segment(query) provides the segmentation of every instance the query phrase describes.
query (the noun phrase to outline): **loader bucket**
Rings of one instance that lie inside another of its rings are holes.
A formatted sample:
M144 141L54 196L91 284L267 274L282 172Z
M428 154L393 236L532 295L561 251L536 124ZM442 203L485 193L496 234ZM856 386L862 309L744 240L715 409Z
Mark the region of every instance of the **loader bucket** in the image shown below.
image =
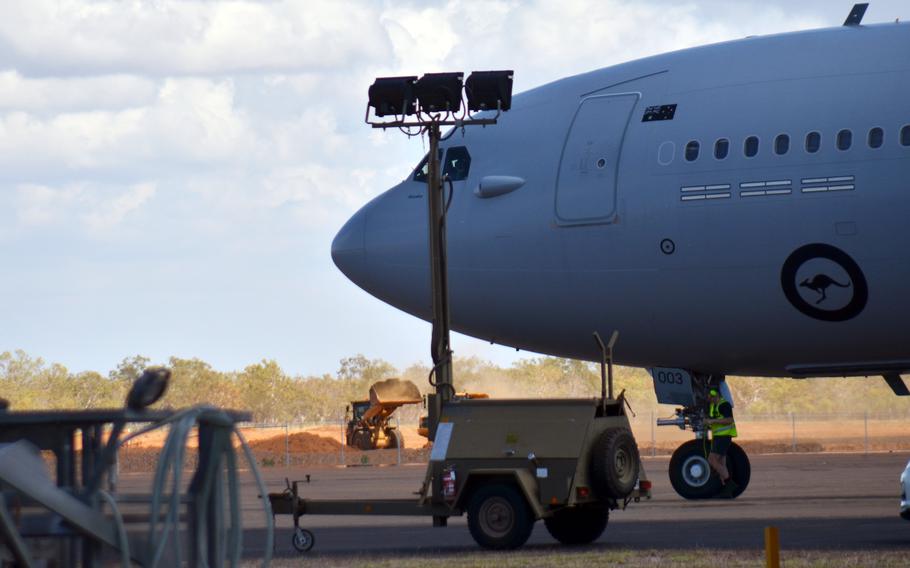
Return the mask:
M414 404L422 401L422 396L417 386L411 381L393 378L382 381L373 384L370 389L370 401L372 405L389 406L400 406L406 404Z

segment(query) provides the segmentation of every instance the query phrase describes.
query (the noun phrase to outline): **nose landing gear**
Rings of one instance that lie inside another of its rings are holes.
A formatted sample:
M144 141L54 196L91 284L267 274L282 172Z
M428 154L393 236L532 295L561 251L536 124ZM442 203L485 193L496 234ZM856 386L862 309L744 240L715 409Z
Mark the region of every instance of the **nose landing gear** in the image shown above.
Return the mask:
M708 429L704 422L707 417L707 393L710 388L719 388L724 378L693 373L680 369L655 368L651 370L658 402L664 404L681 404L673 418L658 419L657 424L661 426L674 425L684 430L691 429L695 434L696 439L682 444L672 455L669 466L670 482L676 492L685 499L707 499L716 497L721 493L723 486L717 474L710 466L708 456L711 450L711 442L708 437ZM737 443L731 443L727 451L726 465L732 479L738 487L730 496L736 498L746 490L751 477L751 466L746 452Z

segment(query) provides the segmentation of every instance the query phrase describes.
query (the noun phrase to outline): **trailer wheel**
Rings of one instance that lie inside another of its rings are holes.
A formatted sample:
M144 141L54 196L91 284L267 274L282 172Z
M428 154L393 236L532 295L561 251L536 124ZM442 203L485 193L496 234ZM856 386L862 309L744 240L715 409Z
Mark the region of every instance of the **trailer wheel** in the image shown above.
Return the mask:
M373 449L372 435L369 431L360 429L355 431L352 437L352 446L360 450L364 451Z
M588 544L598 539L603 533L607 526L609 518L609 508L602 506L591 506L589 507L577 507L565 508L555 512L553 516L544 519L544 523L551 536L564 545L579 545Z
M735 442L731 444L727 454L726 463L729 473L738 486L737 490L733 493L732 497L735 498L744 492L748 485L751 477L751 466L750 461L745 451Z
M711 498L719 492L721 488L720 480L713 473L706 456L711 448L706 440L692 440L681 445L672 455L669 466L669 477L674 490L682 497L689 500Z
M480 487L471 498L468 507L468 527L473 538L480 546L490 549L513 549L522 546L528 539L533 528L534 518L525 498L512 484L496 483L489 483Z
M307 552L312 549L315 543L315 538L312 532L306 529L296 527L292 536L292 545L297 551L302 553Z
M602 498L623 499L633 491L639 475L640 461L637 445L631 432L626 428L613 428L603 432L594 445L591 451L590 464L591 482L596 493Z
M388 440L387 449L395 449L400 448L404 449L405 446L403 437L399 430L395 429L391 429L386 433Z

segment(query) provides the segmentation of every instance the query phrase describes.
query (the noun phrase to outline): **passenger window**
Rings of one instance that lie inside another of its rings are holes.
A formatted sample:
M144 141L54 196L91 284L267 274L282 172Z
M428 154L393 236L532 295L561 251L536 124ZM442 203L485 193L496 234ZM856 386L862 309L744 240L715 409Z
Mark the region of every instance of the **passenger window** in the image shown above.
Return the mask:
M868 144L870 148L876 149L881 147L883 143L884 135L883 129L878 127L870 129L868 136Z
M900 141L901 145L906 146L910 146L910 125L906 125L902 127L900 134Z
M806 139L805 146L807 153L815 153L819 151L821 143L821 137L820 133L814 131L807 134Z
M685 159L690 162L694 161L698 158L700 146L698 141L693 140L687 143L685 150Z
M714 151L714 155L716 159L721 160L725 159L727 157L729 149L729 139L719 139L715 142Z
M453 147L448 149L443 168L443 178L448 174L450 181L458 181L466 179L468 176L471 158L466 147L465 146Z
M428 153L415 169L412 179L418 182L427 182L428 170ZM439 157L441 160L443 156L443 152L440 148L439 153Z
M745 139L744 146L744 153L746 157L753 157L757 155L759 148L759 138L755 136L751 136Z
M837 137L836 143L838 149L843 151L847 150L851 147L852 141L852 131L845 129L838 132Z
M775 142L775 153L778 155L782 155L786 154L789 150L790 140L789 136L785 134L781 134L776 137Z

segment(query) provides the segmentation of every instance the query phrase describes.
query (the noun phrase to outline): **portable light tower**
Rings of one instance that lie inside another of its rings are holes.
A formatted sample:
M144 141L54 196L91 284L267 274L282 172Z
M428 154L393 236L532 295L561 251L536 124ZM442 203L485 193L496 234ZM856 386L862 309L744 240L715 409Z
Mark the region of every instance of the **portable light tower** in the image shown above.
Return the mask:
M410 135L426 135L429 143L427 186L428 190L429 252L433 317L432 324L431 354L433 363L430 381L436 392L428 397L428 418L429 440L434 440L443 404L451 399L455 392L453 384L446 254L445 223L446 211L440 167L439 145L442 126L462 127L495 125L501 113L510 110L513 79L513 70L472 72L465 84L462 72L428 73L419 78L412 76L377 78L369 89L365 121L374 128L400 128ZM472 118L468 112L494 111L496 115L486 118ZM374 120L390 116L391 120ZM462 103L466 93L467 104ZM373 121L369 114L373 108ZM416 133L409 132L414 128L418 129Z

